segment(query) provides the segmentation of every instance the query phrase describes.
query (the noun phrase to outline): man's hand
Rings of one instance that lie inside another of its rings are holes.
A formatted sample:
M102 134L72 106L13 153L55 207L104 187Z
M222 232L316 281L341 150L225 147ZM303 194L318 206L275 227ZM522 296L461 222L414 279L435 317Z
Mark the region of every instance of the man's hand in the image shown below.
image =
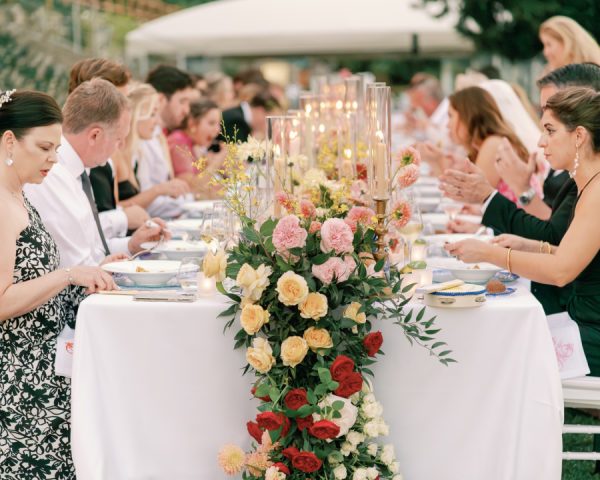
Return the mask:
M498 147L495 166L498 173L511 190L518 196L527 191L530 187L531 177L535 173L537 166L535 152L530 155L527 162L524 162L516 153L508 139L503 138Z
M163 235L165 240L169 240L171 237L170 231L166 230L166 224L161 218L153 218L151 221L146 223L137 230L134 233L130 239L128 244L128 248L131 254L134 254L142 250L141 244L147 242L159 241Z

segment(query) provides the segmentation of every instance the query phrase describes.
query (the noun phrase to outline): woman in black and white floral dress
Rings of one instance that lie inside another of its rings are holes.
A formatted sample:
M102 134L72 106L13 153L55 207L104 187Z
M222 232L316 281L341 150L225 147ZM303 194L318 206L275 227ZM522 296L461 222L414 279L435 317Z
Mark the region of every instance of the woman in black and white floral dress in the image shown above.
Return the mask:
M56 340L66 323L74 324L76 308L85 292L115 288L109 275L94 266L58 270L59 260L57 247L45 228L37 212L22 195L22 186L26 183L41 183L56 161L56 150L60 144L62 114L55 101L41 92L0 92L0 205L4 206L0 220L0 479L71 479L75 477L69 442L70 380L54 374Z

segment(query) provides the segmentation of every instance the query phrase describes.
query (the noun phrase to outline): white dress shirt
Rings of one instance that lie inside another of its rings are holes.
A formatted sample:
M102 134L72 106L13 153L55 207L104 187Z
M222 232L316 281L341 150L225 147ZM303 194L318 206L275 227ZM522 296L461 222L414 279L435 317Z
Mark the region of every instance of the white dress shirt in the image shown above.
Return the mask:
M171 178L170 158L161 141L162 130L158 126L152 139L141 141L139 154L136 159L138 166L136 175L142 192L156 185L169 181ZM172 218L179 216L183 211L181 206L186 200L183 196L176 199L163 195L158 197L148 206L147 211L151 217Z
M44 224L57 244L60 254L60 268L66 268L79 265L97 266L106 256L91 207L82 187L81 176L85 168L83 162L64 136L58 152L58 163L53 167L44 181L38 185L31 184L24 187L25 194L34 207L38 210ZM129 253L127 246L129 238L107 238L107 243L112 253Z

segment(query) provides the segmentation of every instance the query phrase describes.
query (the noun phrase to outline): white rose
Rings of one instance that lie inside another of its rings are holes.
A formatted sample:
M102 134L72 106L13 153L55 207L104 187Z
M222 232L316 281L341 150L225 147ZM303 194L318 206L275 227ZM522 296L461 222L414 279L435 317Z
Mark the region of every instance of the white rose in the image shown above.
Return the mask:
M358 403L360 399L360 393L358 392L349 397L350 401L354 404L358 404Z
M334 423L340 427L340 431L337 436L338 438L347 434L356 421L358 412L358 408L352 404L350 400L345 398L331 394L318 404L322 408L332 405L335 401L342 401L344 404L343 408L339 411L342 417L338 418L329 419ZM316 421L322 420L321 416L317 414L313 414L313 419Z
M340 458L336 455L330 454L327 459L329 464L332 465L336 465L340 463Z
M356 447L350 443L348 442L343 442L340 448L341 453L345 456L349 456L351 453L355 453L356 451Z
M388 436L389 434L389 427L380 417L379 420L378 424L379 428L379 435L384 436Z
M363 428L363 432L369 437L371 438L375 438L379 436L379 424L373 421L370 421L365 424Z
M265 475L265 480L285 480L286 476L284 472L280 472L278 468L274 466L271 466L266 470Z
M377 455L378 449L378 444L374 443L370 443L367 448L367 452L370 453L368 454L374 457Z
M393 473L398 473L399 469L399 463L397 462L392 462L388 467L392 474ZM395 476L394 478L396 478Z
M352 480L367 480L367 473L366 469L362 468L356 469L353 475Z
M347 471L345 466L343 465L338 465L333 471L334 476L336 480L343 480L347 478Z
M356 431L350 431L346 437L347 441L356 446L357 445L361 444L365 440L365 436L362 434Z
M384 464L389 466L393 462L395 461L395 454L393 445L389 444L388 444L383 447L380 459Z
M400 474L396 475L391 479L394 480L403 480L403 476Z
M372 403L363 403L361 409L365 417L370 419L379 417L383 414L383 409L380 403L376 401Z
M370 480L374 480L378 477L379 473L376 467L370 467L368 468L367 469L367 478Z

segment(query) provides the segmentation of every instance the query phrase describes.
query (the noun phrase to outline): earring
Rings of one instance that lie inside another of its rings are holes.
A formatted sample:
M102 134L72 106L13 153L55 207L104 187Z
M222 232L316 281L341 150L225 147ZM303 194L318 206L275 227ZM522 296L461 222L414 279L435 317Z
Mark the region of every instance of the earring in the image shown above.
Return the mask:
M12 166L14 162L11 156L8 156L5 160L5 164L8 166Z
M569 173L570 178L574 179L576 175L578 167L579 167L579 145L576 144L576 153L574 161L574 166L573 170L570 170Z

